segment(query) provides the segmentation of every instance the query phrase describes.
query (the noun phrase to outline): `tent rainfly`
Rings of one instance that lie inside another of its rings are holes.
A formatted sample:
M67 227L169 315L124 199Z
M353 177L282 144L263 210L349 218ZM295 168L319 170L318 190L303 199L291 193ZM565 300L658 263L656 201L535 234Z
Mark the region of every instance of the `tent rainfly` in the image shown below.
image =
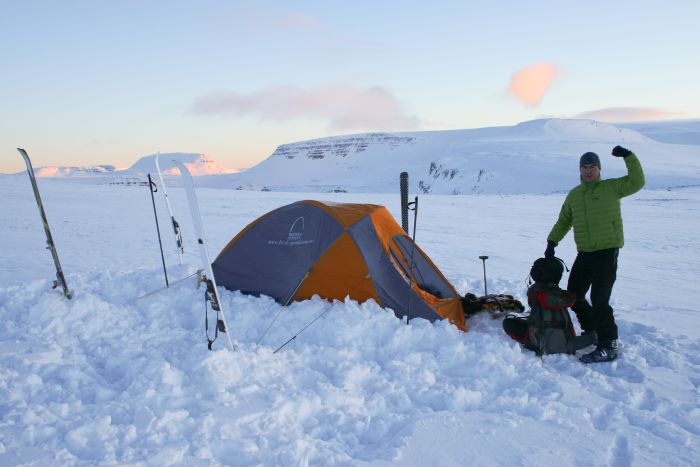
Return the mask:
M466 331L465 318L460 296L439 270L417 245L415 249L412 268L413 280L409 282L409 264L413 242L382 205L339 203L305 200L278 208L260 217L245 228L226 245L212 264L218 285L248 294L267 295L284 304L318 295L323 298L343 300L348 296L360 303L373 298L380 306L392 309L396 317L419 317L430 320L447 319L461 330Z

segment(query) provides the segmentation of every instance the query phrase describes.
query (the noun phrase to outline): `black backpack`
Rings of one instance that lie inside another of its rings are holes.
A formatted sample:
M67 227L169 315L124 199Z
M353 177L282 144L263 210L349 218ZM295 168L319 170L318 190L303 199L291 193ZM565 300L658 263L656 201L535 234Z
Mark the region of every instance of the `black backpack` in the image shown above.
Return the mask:
M576 334L568 310L575 302L575 294L560 289L556 284L537 282L529 288L527 293L528 301L531 311L527 319L528 327L527 339L524 345L537 353L537 355L560 353L574 354L577 349L576 340Z
M527 292L528 302L530 309L529 316L525 317L510 315L504 319L503 328L510 336L520 342L527 348L535 352L539 355L559 353L573 354L578 350L594 343L596 337L593 333L577 337L568 310L577 299L573 293L563 290L558 286L564 271L563 262L557 258L539 258L534 263L529 274L535 283L530 286Z

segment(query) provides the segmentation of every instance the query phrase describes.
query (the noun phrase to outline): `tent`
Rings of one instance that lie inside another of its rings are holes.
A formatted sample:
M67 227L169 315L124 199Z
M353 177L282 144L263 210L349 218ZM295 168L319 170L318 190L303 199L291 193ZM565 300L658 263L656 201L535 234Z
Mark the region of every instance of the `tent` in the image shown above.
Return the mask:
M222 250L212 265L217 284L231 290L239 290L247 294L266 295L283 304L310 298L316 294L323 298L343 300L347 296L361 303L371 298L382 306L392 309L397 317L420 317L430 320L447 319L460 329L466 331L464 312L459 294L421 249L416 246L413 261L413 284L410 290L408 272L413 242L382 205L338 203L304 200L276 209L255 220L234 237Z

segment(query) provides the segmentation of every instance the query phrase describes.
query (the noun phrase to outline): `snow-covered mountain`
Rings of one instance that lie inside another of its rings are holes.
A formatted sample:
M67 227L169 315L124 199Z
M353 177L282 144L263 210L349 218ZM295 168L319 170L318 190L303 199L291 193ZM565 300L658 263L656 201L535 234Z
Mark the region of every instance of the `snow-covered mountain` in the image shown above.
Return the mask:
M99 182L118 183L122 180L142 177L149 173L156 174L155 153L141 157L129 168L112 165L78 166L54 166L34 167L36 177L51 178L68 178L79 177L83 179L93 179ZM228 169L201 153L160 153L160 165L164 175L179 175L179 171L175 169L172 161L177 160L183 163L193 176L215 175L236 173L240 169Z
M671 121L662 121L642 122L626 123L618 124L617 126L631 129L660 142L676 144L700 145L700 120L673 120Z
M196 153L161 153L159 160L160 167L163 175L179 175L179 171L174 167L173 160L177 160L185 165L193 176L212 175L234 173L238 170L225 168L215 161L211 159L204 154ZM156 154L151 154L140 158L137 162L121 173L125 175L144 175L150 173L155 173L156 169L155 162Z
M349 192L384 193L397 191L400 172L409 172L411 192L426 194L498 194L547 193L567 190L579 182L577 166L580 154L594 150L601 158L604 179L625 174L624 164L610 155L611 148L620 143L639 154L646 172L648 188L700 185L700 120L694 120L613 125L584 119L540 119L509 126L457 130L392 133L379 132L328 137L280 145L266 160L247 170L228 169L201 153L162 153L160 157L161 168L166 176L180 174L172 165L172 159L180 160L194 176L203 176L197 182L199 186L230 188L245 190L300 192ZM40 177L63 177L90 183L140 185L148 173L155 174L155 153L142 157L126 170L110 165L83 167L43 167L34 169ZM171 182L178 185L177 176Z
M281 145L269 158L245 172L204 180L205 185L243 189L273 191L348 192L391 192L397 190L400 171L409 172L412 192L437 194L522 193L563 191L578 183L578 159L583 152L594 151L601 156L604 177L622 176L625 172L624 164L610 155L611 149L618 144L635 151L640 157L648 174L647 186L652 188L700 184L700 147L662 143L633 130L591 120L569 119L540 119L509 126L462 130L397 133L374 133L329 137Z
M60 177L91 176L111 174L124 168L112 165L96 165L94 166L47 166L35 168L34 172L36 177Z

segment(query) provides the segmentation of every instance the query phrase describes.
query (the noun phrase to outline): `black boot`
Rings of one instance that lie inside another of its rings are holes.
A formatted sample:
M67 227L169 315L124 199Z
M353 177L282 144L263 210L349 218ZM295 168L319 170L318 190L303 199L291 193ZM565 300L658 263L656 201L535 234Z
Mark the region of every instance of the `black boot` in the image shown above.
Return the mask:
M611 341L603 342L598 345L595 350L580 357L580 361L584 363L591 363L612 362L618 357L618 349L617 340L613 340Z

